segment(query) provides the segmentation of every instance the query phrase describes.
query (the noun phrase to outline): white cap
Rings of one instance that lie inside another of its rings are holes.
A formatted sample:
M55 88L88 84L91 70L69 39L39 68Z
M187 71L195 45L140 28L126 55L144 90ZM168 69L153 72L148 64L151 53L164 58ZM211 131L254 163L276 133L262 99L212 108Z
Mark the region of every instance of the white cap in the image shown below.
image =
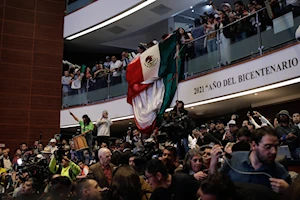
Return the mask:
M236 125L236 121L234 120L230 120L228 123L228 125Z
M224 7L222 6L226 6L230 8L231 10L231 5L228 3L224 3L220 6Z
M52 138L50 141L50 143L56 143L56 139Z
M108 113L107 110L105 110L101 113L103 114Z

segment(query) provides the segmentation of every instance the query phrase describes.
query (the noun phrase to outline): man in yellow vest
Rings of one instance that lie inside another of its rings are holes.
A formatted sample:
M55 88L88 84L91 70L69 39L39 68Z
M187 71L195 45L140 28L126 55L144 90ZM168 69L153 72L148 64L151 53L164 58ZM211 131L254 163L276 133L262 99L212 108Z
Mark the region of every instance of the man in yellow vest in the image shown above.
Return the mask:
M61 176L65 176L69 178L71 181L75 181L77 176L80 174L81 170L79 166L70 160L67 156L63 156L62 160L60 165L58 165L55 156L51 159L51 160L49 164L50 173L51 172L54 174L60 174Z

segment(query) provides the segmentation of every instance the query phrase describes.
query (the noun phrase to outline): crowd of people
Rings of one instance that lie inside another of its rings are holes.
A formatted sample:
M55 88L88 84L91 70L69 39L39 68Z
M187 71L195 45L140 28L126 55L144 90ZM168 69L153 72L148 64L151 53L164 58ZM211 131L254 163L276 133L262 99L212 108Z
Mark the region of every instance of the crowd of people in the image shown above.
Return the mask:
M237 124L238 116L233 114L227 123L223 120L215 119L199 127L187 128L181 123L188 119L188 113L184 108L183 101L177 101L175 107L170 113L172 120L168 118L170 114L165 114L166 125L171 121L178 124L177 129L183 128L179 137L172 141L174 135L162 132L162 127L157 127L151 134L143 133L136 127L130 127L123 138L111 139L110 128L112 124L107 111L103 111L102 116L97 121L95 127L87 115L83 115L81 120L70 112L71 117L79 123L81 130L77 136L82 136L86 138L87 146L83 149L78 148L78 141L62 139L60 135L55 135L44 148L44 143L37 141L30 147L25 143L21 143L11 160L9 148L0 148L1 195L2 199L43 199L50 200L79 199L83 200L90 199L118 200L131 199L138 200L199 199L206 200L215 199L233 200L252 199L300 199L300 194L298 189L300 182L297 173L289 170L286 160L289 154L278 154L279 148L286 148L291 154L290 160L300 159L300 113L293 113L292 117L287 110L281 110L276 116L273 123L256 111L248 112L241 125ZM93 139L92 132L97 127L97 138Z
M270 9L261 10L258 14L259 26L261 31L272 28L272 19L291 11L295 17L300 15L300 5L299 1L287 1L285 2L273 0L267 4L263 1L253 0L246 5L241 1L237 1L232 4L226 2L222 4L217 8L211 1L210 4L214 10L210 13L206 12L194 21L194 25L189 31L182 28L178 28L180 35L179 45L187 45L186 59L191 59L208 53L209 59L215 61L215 57L209 53L216 51L220 48L222 65L226 65L232 62L229 46L233 43L238 42L256 34L258 26L255 13L267 5ZM126 82L126 69L128 65L133 59L158 42L155 39L147 44L141 43L138 47L136 53L126 50L122 51L121 56L106 56L105 60L97 62L92 67L83 65L79 66L66 62L67 67L64 67L64 74L62 77L62 86L63 96L67 96L75 94L80 94L89 91L103 88ZM163 34L162 39L166 38L169 34ZM219 41L217 41L217 34L219 34ZM216 64L218 62L211 62Z
M201 38L195 40L189 47L188 56L190 59L218 50L220 47L222 65L226 65L230 63L230 50L227 49L232 43L238 42L256 34L258 25L259 25L260 31L264 31L273 27L272 20L273 19L291 11L292 11L295 17L300 15L300 5L299 1L288 1L284 2L275 0L267 3L267 4L263 1L253 0L246 5L241 1L237 1L232 4L225 2L219 6L221 7L217 9L211 0L210 4L213 8L213 12L209 13L206 12L194 21L194 26L191 30L191 35L187 37L188 39ZM258 18L259 22L256 21L256 16L255 14L258 10ZM260 10L266 6L271 9ZM219 34L219 41L217 41L217 34Z

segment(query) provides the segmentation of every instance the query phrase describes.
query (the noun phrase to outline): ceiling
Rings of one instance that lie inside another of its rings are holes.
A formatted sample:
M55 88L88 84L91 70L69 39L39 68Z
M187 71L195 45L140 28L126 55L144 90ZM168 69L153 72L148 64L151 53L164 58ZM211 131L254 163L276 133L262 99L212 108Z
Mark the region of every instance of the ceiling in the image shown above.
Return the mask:
M199 3L199 0L157 0L157 1L139 11L112 24L88 34L70 41L65 41L65 46L71 50L76 51L102 51L103 46L111 46L115 47L124 48L135 49L139 44L139 42L149 42L147 41L140 41L139 39L143 39L143 35L147 34L148 32L146 28L152 25L169 18L169 17L177 14L187 9L192 5ZM136 43L129 45L124 46L121 41L125 41L129 38L137 37L137 35L142 37L137 40L132 40ZM111 44L111 42L122 38L122 40L117 43ZM205 0L200 0L200 2L205 2ZM168 30L168 27L165 28Z
M295 84L259 93L256 95L248 95L241 97L209 104L193 107L195 108L186 108L189 112L189 117L197 121L198 120L210 118L214 118L234 113L238 110L250 108L257 108L277 104L291 101L295 100L300 99L300 83ZM115 122L111 127L111 132L113 136L116 136L115 133L123 133L125 134L128 128L129 121L134 124L134 119L129 119ZM63 132L75 133L76 128L69 128L67 129L62 129Z

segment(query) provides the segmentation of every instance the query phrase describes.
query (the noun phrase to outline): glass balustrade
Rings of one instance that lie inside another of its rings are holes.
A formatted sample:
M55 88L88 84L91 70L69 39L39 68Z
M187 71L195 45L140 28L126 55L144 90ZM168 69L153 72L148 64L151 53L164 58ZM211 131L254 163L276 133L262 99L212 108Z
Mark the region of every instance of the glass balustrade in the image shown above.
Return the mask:
M256 57L282 46L295 42L295 32L300 23L300 16L295 17L292 12L283 13L283 15L272 20L268 19L266 10L264 8L259 11L227 25L215 31L211 31L206 35L196 38L191 42L187 44L187 58L185 62L185 78L190 78L194 76L227 66L228 65ZM64 108L72 106L85 105L108 100L126 95L128 85L124 78L122 83L111 86L110 75L108 75L107 80L103 80L99 87L99 82L97 79L95 83L91 82L85 92L63 97L62 107ZM245 33L236 31L241 24L244 25L246 24ZM232 33L227 38L229 29Z
M66 0L66 14L68 14L77 10L90 4L91 3L95 2L97 0Z

